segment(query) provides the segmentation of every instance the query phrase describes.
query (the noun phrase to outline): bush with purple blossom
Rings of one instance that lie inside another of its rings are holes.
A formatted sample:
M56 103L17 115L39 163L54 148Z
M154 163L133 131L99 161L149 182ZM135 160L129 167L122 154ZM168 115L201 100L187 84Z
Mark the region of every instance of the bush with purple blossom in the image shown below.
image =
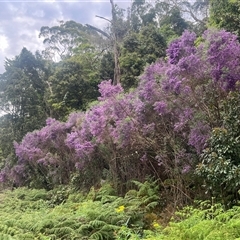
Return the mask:
M18 162L11 170L11 175L21 175L22 179L15 177L16 181L31 181L33 177L41 175L46 180L53 184L68 183L71 174L77 172L82 176L82 183L94 172L99 172L90 178L100 178L101 172L107 171L109 177L122 192L131 179L142 180L147 176L151 175L162 180L164 187L165 181L178 202L179 194L186 199L189 194L188 184L195 179L188 180L187 176L191 175L201 159L202 152L208 147L212 129L222 127L225 123L226 118L225 114L229 115L228 109L231 103L227 100L232 93L239 91L238 82L240 78L240 46L236 36L225 31L207 30L198 43L195 34L186 31L180 38L171 43L167 51L168 61L162 59L147 67L144 73L140 78L139 86L131 92L125 93L120 85L113 86L110 81L103 81L99 86L100 93L99 102L85 112L72 114L67 123L62 123L53 119L47 119L47 126L40 130L26 135L21 143L15 145ZM236 119L240 116L231 116ZM3 171L1 179L5 176Z
M15 151L18 158L18 162L10 171L10 175L12 176L12 180L16 185L31 184L32 186L50 188L55 185L67 183L69 180L71 171L74 169L74 159L69 148L66 146L65 141L67 134L71 128L65 123L60 122L54 119L48 118L46 121L46 126L40 130L35 131L26 135L20 143L14 143Z

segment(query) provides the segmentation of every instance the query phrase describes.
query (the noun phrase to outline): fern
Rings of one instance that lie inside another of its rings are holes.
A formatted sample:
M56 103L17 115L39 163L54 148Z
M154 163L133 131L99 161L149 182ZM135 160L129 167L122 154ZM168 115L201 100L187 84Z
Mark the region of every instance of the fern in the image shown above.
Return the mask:
M96 196L96 200L100 200L100 202L103 197L105 198L106 196L117 197L117 193L115 189L114 189L110 183L104 183L101 188L97 191Z
M55 228L67 227L71 226L72 229L76 229L80 227L81 226L81 222L76 222L76 220L74 219L68 219L55 225Z
M36 223L36 231L39 232L43 233L47 230L45 229L50 229L54 227L55 223L53 220L47 218L47 219L44 220L39 223Z
M18 234L17 237L18 240L30 240L34 239L34 234L30 233L21 233L23 234Z
M149 203L145 206L146 211L149 212L152 210L154 210L159 204L159 202L157 201L153 201Z
M0 234L0 239L3 240L14 240L14 238L11 238L13 237L7 234L1 233Z
M112 233L107 231L100 230L96 232L94 232L94 233L90 235L89 239L94 240L108 240L113 239L113 235Z
M87 239L112 239L113 237L114 229L115 231L118 227L114 225L112 225L100 220L93 220L86 224L84 224L80 227L79 232L82 236L87 237L89 238Z
M66 236L69 236L73 235L76 232L70 227L55 227L46 231L47 234L53 234L57 236L59 238L67 239L66 238ZM64 237L65 235L65 238L62 237Z

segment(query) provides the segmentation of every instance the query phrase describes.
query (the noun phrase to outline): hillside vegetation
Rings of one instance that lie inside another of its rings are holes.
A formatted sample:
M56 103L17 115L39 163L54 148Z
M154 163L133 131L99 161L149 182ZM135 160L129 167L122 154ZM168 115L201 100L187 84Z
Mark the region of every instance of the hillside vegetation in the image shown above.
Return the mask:
M60 22L59 26L41 28L41 36L47 45L44 52L33 54L24 48L18 57L6 60L6 71L0 75L0 106L6 113L0 120L0 180L1 184L0 205L0 239L92 239L105 240L118 239L145 240L160 239L205 239L240 239L239 223L240 149L240 48L238 30L239 3L235 1L197 1L193 3L180 1L157 1L152 5L144 1L135 0L132 4L129 14L125 19L123 10L112 4L112 19L108 33L89 25L84 26L73 21ZM221 12L235 21L230 24L221 20ZM196 20L191 23L182 17L187 13ZM62 60L57 63L52 59L59 54ZM207 22L215 27L208 27Z
M229 210L225 211L221 205L209 201L195 203L195 207L186 207L182 210L175 213L168 226L162 221L162 217L157 214L156 207L160 207L162 203L157 194L156 183L145 182L144 184L136 183L138 186L138 190L131 190L122 197L117 196L112 187L108 184L97 190L92 189L88 194L74 193L63 187L51 191L22 188L12 191L8 191L0 194L0 212L1 216L0 227L0 239L18 240L37 239L48 240L67 239L71 240L76 239L82 240L86 239L105 240L111 240L115 239L122 240L138 240L142 239L149 240L184 240L188 239L205 240L237 240L240 236L240 207L235 207Z

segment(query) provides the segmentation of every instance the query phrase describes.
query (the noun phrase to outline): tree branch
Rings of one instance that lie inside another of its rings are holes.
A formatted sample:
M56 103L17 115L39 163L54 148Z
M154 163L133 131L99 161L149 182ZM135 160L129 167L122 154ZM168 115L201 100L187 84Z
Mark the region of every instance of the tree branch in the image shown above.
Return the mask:
M100 33L109 39L110 39L110 35L109 35L105 32L98 28L88 24L86 24L87 27L96 31Z
M104 17L96 15L96 17L103 19L111 23L112 23L112 21Z

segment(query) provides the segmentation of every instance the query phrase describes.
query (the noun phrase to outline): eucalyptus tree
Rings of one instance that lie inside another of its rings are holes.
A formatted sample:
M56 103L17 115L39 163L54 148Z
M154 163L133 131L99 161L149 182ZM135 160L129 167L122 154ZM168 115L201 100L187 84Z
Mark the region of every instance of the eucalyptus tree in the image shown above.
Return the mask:
M124 19L124 10L120 8L115 4L113 0L110 0L111 8L112 19L111 20L101 16L95 16L106 21L109 23L109 28L108 26L109 33L100 29L95 27L88 24L87 26L91 29L92 29L106 37L108 41L108 51L105 52L105 58L106 61L109 56L110 52L114 53L113 54L114 60L114 72L112 81L114 85L118 84L120 83L121 75L120 64L119 60L120 54L120 46L123 39L128 32L129 28L129 21ZM102 65L104 62L103 60Z
M180 10L176 7L172 7L168 6L168 11L167 11L159 17L158 21L159 21L160 28L160 32L168 39L166 40L171 40L172 38L181 36L181 35L184 31L185 30L190 28L190 24L184 19ZM172 34L171 33L169 37L168 34L165 32L170 32L168 31L171 30ZM156 9L159 9L159 5L157 5L158 8Z
M164 2L170 4L170 6L178 8L182 13L184 13L187 18L190 18L190 21L199 23L206 24L206 20L208 19L209 15L209 5L210 1L208 0L197 0L193 1L175 0L160 0L157 2Z
M89 27L73 21L69 21L65 22L60 22L59 26L47 27L41 27L40 37L44 37L44 43L46 44L45 57L48 57L53 60L58 60L53 63L53 71L47 82L48 86L46 94L47 104L51 112L51 116L60 119L65 119L70 112L78 110L84 110L90 101L96 100L98 95L97 86L100 81L100 65L102 57L108 47L105 38L98 33L94 27Z
M134 0L131 5L130 11L131 29L131 30L136 32L140 31L141 27L146 26L149 24L155 24L156 22L155 20L156 16L156 12L155 5L148 2L149 1L141 0Z
M157 0L155 5L156 11L156 16L158 23L161 27L166 20L171 21L173 25L170 27L175 28L175 32L179 27L178 33L179 31L181 35L183 27L186 28L191 29L200 36L207 27L207 23L209 18L209 14L210 0L197 0L193 1L175 0ZM166 27L165 23L163 27ZM189 26L184 26L186 24Z
M43 42L46 47L43 52L46 58L54 60L61 60L65 59L74 55L74 50L82 44L84 44L87 42L93 44L98 44L102 42L102 38L96 32L81 24L71 20L72 21L59 21L59 25L50 27L48 26L41 26L39 37L44 38Z

